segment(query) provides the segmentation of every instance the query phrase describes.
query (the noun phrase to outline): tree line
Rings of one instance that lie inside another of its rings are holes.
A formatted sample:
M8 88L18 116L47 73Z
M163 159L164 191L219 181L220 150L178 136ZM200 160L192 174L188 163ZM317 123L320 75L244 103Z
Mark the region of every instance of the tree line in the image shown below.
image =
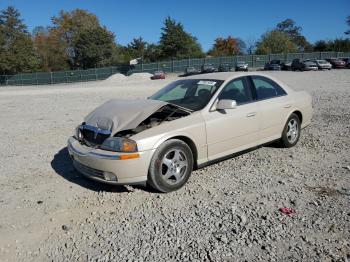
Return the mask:
M0 74L14 74L22 72L49 71L83 69L128 63L133 59L141 59L144 63L170 59L193 58L200 58L208 56L225 56L243 54L259 54L280 53L322 51L350 51L350 38L340 38L332 40L320 40L313 44L309 43L302 33L302 28L291 19L287 19L277 24L275 28L264 33L258 41L244 41L238 37L229 36L225 38L219 37L215 39L212 47L208 52L204 52L197 38L185 30L183 24L170 17L165 18L158 43L148 43L141 37L133 39L130 43L124 46L117 43L114 33L101 24L96 15L85 10L77 9L68 12L61 11L51 19L52 25L45 27L39 26L29 33L27 27L23 22L20 13L16 8L10 6L0 12ZM345 22L350 26L350 15ZM344 33L350 36L350 29Z

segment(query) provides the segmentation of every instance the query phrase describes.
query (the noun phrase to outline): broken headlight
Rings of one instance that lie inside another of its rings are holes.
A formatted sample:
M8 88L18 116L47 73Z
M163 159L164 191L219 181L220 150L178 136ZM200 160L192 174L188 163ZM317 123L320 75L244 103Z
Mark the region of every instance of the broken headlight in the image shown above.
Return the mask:
M121 152L137 152L137 143L133 140L125 138L115 137L111 137L113 138L107 138L100 147L102 149L110 151Z

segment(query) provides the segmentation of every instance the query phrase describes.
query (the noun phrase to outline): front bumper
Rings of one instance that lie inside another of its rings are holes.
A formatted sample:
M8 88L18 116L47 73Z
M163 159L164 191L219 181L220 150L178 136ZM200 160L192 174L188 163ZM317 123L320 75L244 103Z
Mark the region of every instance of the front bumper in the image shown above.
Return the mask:
M83 145L73 137L68 138L68 150L73 162L73 164L78 171L85 176L93 180L109 184L120 185L141 183L147 180L148 169L151 158L155 150L153 150L138 152L139 156L140 157L131 159L121 160L121 155L127 155L128 153L113 152L99 149L96 149Z

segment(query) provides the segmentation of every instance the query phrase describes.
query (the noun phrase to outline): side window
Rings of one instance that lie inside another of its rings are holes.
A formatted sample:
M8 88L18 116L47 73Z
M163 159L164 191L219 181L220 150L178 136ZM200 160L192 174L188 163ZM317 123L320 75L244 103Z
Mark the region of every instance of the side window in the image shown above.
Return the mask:
M247 80L246 77L241 77L230 82L226 85L222 91L219 96L219 100L224 99L228 99L235 100L239 106L240 103L241 104L247 103L252 101L252 94Z
M260 76L252 76L252 78L256 91L257 95L257 99L259 100L271 98L278 96L286 95L286 92L276 83L270 79Z

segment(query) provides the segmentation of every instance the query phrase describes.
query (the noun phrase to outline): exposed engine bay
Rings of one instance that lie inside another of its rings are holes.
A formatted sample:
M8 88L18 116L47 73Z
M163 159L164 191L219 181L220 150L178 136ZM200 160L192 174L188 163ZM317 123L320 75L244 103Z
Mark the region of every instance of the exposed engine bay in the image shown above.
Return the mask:
M123 137L128 138L131 136L141 132L147 129L152 128L159 125L164 122L172 121L189 115L191 111L181 108L172 104L167 104L158 110L143 121L139 124L136 128L127 130L123 130L119 132L114 135L116 137Z

